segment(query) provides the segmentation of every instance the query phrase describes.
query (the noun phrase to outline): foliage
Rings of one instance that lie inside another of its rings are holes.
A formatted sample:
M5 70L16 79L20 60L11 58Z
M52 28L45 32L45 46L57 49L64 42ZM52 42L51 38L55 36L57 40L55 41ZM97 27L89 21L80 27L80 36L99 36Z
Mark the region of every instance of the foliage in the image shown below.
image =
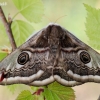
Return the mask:
M59 84L56 82L53 83L48 86L48 89L46 86L44 89L44 96L45 96L47 100L75 100L75 97L74 92L72 88L63 86Z
M1 60L7 56L7 53L3 52L0 52L0 60Z
M12 85L8 85L7 87L13 94L18 86L18 84L14 84Z
M12 25L12 31L16 42L18 46L25 42L27 38L28 37L32 34L34 30L33 26L30 25L30 24L20 20L17 20L13 22Z
M28 21L33 22L40 22L40 20L43 14L43 8L44 10L43 5L41 0L13 0L13 1L15 5L18 9L19 11L14 17L19 13L21 13Z
M75 100L75 96L74 92L72 88L63 86L59 84L56 82L53 83L49 85L47 86L49 87L41 87L43 88L39 87L32 87L33 92L32 94L29 90L25 90L21 92L18 96L16 100L31 100L31 98L35 98L32 100Z
M90 6L86 4L84 4L85 8L86 8L87 14L85 26L86 28L86 33L89 39L89 41L88 41L90 45L96 49L98 49L99 51L100 47L100 41L99 43L100 39L100 9L97 9Z
M25 90L23 91L19 94L19 95L16 100L34 100L34 98L29 90Z
M39 22L41 20L44 10L43 11L44 7L43 4L41 0L12 0L17 8L18 8L19 11L13 16L12 20L13 21L11 25L12 30L17 46L19 46L26 41L27 38L33 33L34 29L32 25L28 22L27 22L20 20L13 20L16 16L16 15L21 14L28 20L26 21L35 22ZM2 32L5 39L6 40L8 40L6 34L5 34L6 32L4 26L0 20L0 24L1 34ZM0 52L0 60L1 60L9 53L5 52L2 52L2 50ZM1 50L2 48L3 47L0 47ZM31 14L33 15L30 15Z
M14 15L13 19L15 19L16 15L21 14L26 18L27 22L20 20L15 20L13 21L11 26L13 34L15 38L16 42L18 46L25 42L26 39L31 35L34 30L33 26L29 23L32 22L40 22L41 19L43 14L43 8L44 8L41 0L26 0L28 1L22 0L13 0L13 1L15 5L19 11ZM75 100L75 96L74 91L72 88L63 86L59 84L56 82L55 82L45 87L41 87L43 88L37 87L31 87L32 91L32 92L29 90L25 90L20 93L16 99L17 100ZM86 33L89 39L89 44L98 49L100 48L99 39L99 29L100 31L99 24L100 20L99 16L100 10L96 10L96 9L89 6L85 4L84 5L86 8L88 14L87 15L85 26L86 26ZM14 92L17 87L17 85L12 85L10 86L7 87L11 90L10 91ZM0 60L2 60L8 53L6 52L0 52Z

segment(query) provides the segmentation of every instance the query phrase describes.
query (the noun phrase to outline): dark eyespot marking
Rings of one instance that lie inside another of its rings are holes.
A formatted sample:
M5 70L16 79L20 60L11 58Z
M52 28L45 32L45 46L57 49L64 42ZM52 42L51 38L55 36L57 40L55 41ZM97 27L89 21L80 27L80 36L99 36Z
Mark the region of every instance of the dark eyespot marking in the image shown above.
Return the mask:
M17 62L21 65L22 65L26 64L29 60L29 54L25 52L22 52L18 57Z
M84 51L80 53L80 57L81 61L85 64L89 63L91 61L91 57L90 56L87 52Z

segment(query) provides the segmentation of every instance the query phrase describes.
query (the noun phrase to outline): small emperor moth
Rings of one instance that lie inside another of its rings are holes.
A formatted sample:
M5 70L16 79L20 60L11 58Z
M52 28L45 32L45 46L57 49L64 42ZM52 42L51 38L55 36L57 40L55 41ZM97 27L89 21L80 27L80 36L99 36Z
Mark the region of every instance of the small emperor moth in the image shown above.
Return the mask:
M86 82L93 82L100 83L100 54L98 53L90 47L81 41L68 31L60 26L61 25L53 24L49 24L48 26L42 29L35 34L27 41L10 54L3 60L0 63L0 83L1 85L20 84L26 84L36 86L41 86L49 84L55 81L56 81L61 84L67 86L73 86L82 84Z

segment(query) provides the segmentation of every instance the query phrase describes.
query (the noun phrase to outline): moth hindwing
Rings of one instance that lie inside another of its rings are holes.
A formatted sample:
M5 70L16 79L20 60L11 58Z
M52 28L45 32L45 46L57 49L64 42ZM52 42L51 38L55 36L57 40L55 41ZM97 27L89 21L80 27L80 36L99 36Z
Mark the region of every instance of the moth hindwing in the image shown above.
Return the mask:
M18 84L26 84L30 85L41 86L49 84L55 81L56 81L63 85L68 86L73 86L82 84L86 82L95 82L100 83L100 57L99 53L98 53L90 47L81 41L68 31L60 26L55 24L51 24L44 28L35 34L26 42L14 51L9 55L2 61L0 63L0 83L1 85Z

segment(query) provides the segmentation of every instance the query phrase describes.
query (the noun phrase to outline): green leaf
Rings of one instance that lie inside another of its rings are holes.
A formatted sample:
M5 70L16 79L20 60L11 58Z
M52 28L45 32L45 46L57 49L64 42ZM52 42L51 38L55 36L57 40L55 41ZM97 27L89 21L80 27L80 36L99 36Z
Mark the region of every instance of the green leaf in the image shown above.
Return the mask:
M31 86L31 88L33 91L37 91L40 87L37 87Z
M1 20L0 23L0 34L4 34L2 35L6 34L6 31L4 26Z
M26 90L22 91L19 95L16 100L34 100L34 98L30 91L29 90Z
M90 45L96 49L100 49L100 43L97 41L100 41L100 9L97 9L90 6L86 4L83 5L85 6L87 13L86 21L85 25L86 29L86 33L89 39L88 43L89 41L89 45Z
M18 86L18 84L14 84L12 85L8 85L7 87L13 94Z
M7 53L1 52L0 53L0 61L7 56Z
M28 21L33 22L39 22L43 14L44 9L43 5L42 0L13 0L14 3L17 8L18 8L20 14L21 13Z
M39 95L33 95L34 99L32 100L44 100L44 95L43 97L42 93Z
M16 42L18 46L25 42L28 37L32 34L34 30L33 25L32 27L29 23L19 20L17 20L13 22L11 27L12 29L13 34Z
M48 86L48 88L45 88L44 91L44 95L46 98L46 100L75 100L74 90L72 88L63 86L59 84L56 82L53 83Z
M5 43L8 47L9 43L9 40L7 35L6 30L3 23L2 22L1 20L0 23L0 37L3 37L1 38L0 39L0 46L3 45L5 45Z
M34 94L33 97L34 95L34 100L44 100L44 97L42 91L40 95L39 95ZM37 87L31 86L31 88L33 92L33 93L37 91L39 91L37 90L41 88L41 87ZM43 88L44 87L42 87L42 88Z

